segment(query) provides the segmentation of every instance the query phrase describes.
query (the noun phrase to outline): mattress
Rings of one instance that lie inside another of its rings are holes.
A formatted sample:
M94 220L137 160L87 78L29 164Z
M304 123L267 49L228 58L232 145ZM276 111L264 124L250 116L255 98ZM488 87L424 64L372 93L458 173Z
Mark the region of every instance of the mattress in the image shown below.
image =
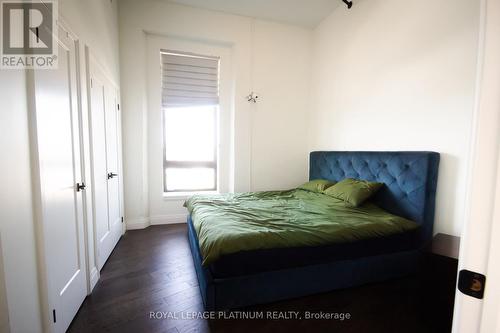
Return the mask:
M358 207L350 207L340 200L324 194L297 189L283 191L252 192L232 194L210 195L196 195L186 201L186 205L192 217L194 228L197 235L204 266L208 266L223 256L248 251L285 248L320 247L335 244L353 243L374 238L386 237L417 229L419 225L414 222L392 214L368 202Z
M339 261L399 252L413 250L418 248L419 230L417 229L389 236L367 239L353 242L310 247L297 247L253 250L224 255L208 266L211 273L214 278L226 278L298 267L328 263ZM190 217L187 222L192 225Z

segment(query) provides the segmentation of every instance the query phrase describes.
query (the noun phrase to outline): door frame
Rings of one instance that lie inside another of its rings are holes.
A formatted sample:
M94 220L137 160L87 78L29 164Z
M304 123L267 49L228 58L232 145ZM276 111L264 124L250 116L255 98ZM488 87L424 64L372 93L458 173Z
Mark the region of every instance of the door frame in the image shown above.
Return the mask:
M500 247L500 232L498 222L500 215L498 204L500 200L500 144L500 79L500 29L500 0L481 0L480 30L479 41L475 107L473 113L472 136L469 164L467 195L465 211L465 219L461 241L459 261L459 270L465 269L483 274L491 273L500 276L500 267L492 258L498 259L498 254L491 251ZM457 290L456 293L453 326L453 332L490 332L492 328L500 329L500 323L492 321L491 312L497 314L500 309L499 303L490 292L500 289L499 283L493 280L493 275L486 278L485 299L481 300L467 296ZM493 225L496 219L498 225Z
M100 277L99 271L96 267L96 263L94 255L95 249L95 245L93 239L93 189L91 179L91 160L89 128L90 124L89 115L88 95L89 93L87 81L89 81L86 69L86 64L85 47L79 45L78 52L78 68L79 78L78 82L80 93L79 104L79 108L81 144L81 151L83 164L82 169L82 180L87 186L84 197L85 207L84 211L85 217L85 238L86 250L85 250L87 269L87 294L90 295Z

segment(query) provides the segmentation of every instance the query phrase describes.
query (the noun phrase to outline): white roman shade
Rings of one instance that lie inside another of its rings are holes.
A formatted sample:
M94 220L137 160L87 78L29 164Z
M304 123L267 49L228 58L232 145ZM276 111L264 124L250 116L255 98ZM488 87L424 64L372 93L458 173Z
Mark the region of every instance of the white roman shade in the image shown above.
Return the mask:
M175 107L205 105L215 105L219 104L219 58L169 52L161 52L162 74L162 107Z

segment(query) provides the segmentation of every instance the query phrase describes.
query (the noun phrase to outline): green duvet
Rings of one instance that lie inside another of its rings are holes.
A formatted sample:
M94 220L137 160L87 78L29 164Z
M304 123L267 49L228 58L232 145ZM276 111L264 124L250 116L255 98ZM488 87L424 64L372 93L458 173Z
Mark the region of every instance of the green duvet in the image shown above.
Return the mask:
M344 202L324 194L298 189L284 191L253 192L236 194L212 195L196 195L187 200L185 204L190 213L199 240L200 250L203 257L203 265L208 265L223 255L249 250L322 245L356 241L376 237L387 236L411 230L419 227L415 222L393 215L370 203L366 203L358 208L346 207Z

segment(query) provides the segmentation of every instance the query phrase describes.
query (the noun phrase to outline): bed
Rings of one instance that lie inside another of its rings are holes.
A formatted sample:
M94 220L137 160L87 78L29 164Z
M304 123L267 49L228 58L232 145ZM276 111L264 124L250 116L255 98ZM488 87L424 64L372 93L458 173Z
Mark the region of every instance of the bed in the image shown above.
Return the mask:
M385 184L370 201L358 209L343 208L344 204L326 199L324 194L311 193L299 189L239 194L230 194L213 197L198 196L189 200L188 236L204 305L207 310L220 310L270 302L390 279L414 273L417 269L420 252L432 236L439 154L434 152L311 152L310 158L309 178L335 181L350 178L381 182ZM234 235L247 235L236 239ZM350 224L354 213L355 223Z

